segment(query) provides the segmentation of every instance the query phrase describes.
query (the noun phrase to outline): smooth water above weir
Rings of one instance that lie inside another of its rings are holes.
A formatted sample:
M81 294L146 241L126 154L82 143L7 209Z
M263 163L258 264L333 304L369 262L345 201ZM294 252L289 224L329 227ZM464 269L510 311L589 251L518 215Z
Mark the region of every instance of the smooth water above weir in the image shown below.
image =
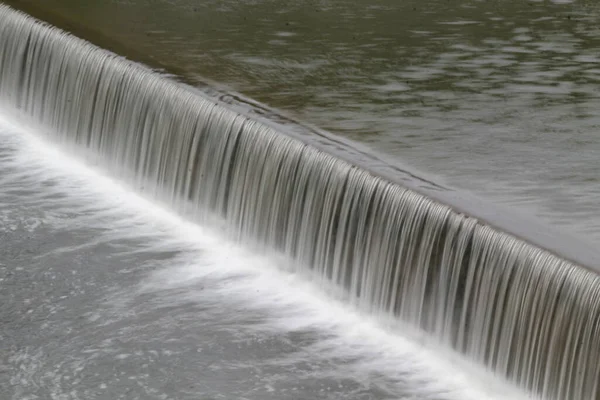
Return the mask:
M600 243L600 195L597 172L600 168L600 117L600 72L598 55L600 46L600 5L593 1L452 0L318 0L314 1L162 0L20 0L14 4L100 45L184 77L193 84L209 79L312 124L363 143L417 169L437 176L435 180L542 218L547 224Z
M326 293L364 313L409 326L428 335L428 341L455 351L471 362L494 372L498 377L546 399L589 399L598 397L600 342L600 277L593 271L567 260L463 211L409 188L279 130L276 125L249 115L138 65L13 10L0 5L0 106L20 121L45 134L46 138L130 185L135 190L192 221L215 228L253 250L285 260L290 270L317 284Z

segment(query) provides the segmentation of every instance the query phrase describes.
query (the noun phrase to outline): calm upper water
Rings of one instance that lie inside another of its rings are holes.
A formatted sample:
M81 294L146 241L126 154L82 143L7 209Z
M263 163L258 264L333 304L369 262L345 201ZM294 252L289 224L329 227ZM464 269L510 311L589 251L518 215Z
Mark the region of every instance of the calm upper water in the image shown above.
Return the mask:
M574 232L600 243L600 43L600 3L593 1L549 1L501 0L497 1L449 0L406 1L390 0L313 0L307 1L251 0L47 0L35 7L45 7L65 18L149 55L157 64L174 67L192 81L208 79L281 110L298 119L351 138L449 184L498 202L515 206L569 232Z

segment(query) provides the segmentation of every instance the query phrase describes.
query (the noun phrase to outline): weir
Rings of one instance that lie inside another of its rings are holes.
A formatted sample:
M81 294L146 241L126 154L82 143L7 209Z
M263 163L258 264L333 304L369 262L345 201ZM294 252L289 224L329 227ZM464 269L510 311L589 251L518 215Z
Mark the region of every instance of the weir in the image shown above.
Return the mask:
M548 399L599 399L600 349L600 280L591 263L580 262L575 255L551 251L513 231L448 202L452 195L435 194L436 187L418 189L393 178L392 173L378 173L292 134L266 121L226 104L6 6L0 5L0 106L22 122L34 125L50 139L72 150L179 213L198 222L219 226L235 239L276 255L284 255L298 271L323 283L323 289L343 291L343 297L363 311L395 318L421 330L437 341L521 387Z

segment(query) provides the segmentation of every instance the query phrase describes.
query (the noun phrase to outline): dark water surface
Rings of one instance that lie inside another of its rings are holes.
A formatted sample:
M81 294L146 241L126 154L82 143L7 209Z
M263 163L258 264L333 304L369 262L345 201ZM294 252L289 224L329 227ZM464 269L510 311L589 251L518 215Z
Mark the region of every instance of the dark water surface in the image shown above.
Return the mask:
M28 0L15 3L30 4L126 45L160 64L175 69L193 82L208 79L284 111L289 115L367 144L375 150L389 155L399 162L437 176L438 180L535 214L551 224L600 242L600 179L600 115L600 7L597 2L465 1L432 0L428 1L291 1L269 0L242 1L142 0L48 0L41 4Z

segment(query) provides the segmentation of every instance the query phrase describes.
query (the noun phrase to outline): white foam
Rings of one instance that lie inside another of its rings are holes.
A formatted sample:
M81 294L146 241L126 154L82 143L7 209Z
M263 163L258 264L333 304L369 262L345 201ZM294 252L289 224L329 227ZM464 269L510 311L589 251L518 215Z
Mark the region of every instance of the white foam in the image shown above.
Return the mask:
M320 354L324 357L339 356L354 360L348 367L383 374L392 381L401 381L415 388L414 398L429 399L523 399L528 397L457 357L438 348L429 347L403 337L400 332L385 328L377 318L360 314L349 307L328 298L304 277L287 272L281 261L250 252L226 240L218 233L192 223L156 204L141 197L120 182L104 175L99 171L70 156L40 138L41 134L18 125L0 113L0 139L4 146L10 146L14 151L14 157L1 162L17 168L29 179L50 180L56 181L61 190L69 191L75 210L94 210L80 220L70 223L84 223L92 227L111 227L103 234L111 237L134 238L143 237L149 248L185 250L183 259L175 260L172 267L155 272L138 289L142 292L173 288L190 288L186 295L193 296L195 283L207 280L219 283L211 288L222 299L268 312L269 320L261 329L280 331L318 330L324 332L323 339L312 345L313 354ZM16 177L5 176L0 178L6 182Z

